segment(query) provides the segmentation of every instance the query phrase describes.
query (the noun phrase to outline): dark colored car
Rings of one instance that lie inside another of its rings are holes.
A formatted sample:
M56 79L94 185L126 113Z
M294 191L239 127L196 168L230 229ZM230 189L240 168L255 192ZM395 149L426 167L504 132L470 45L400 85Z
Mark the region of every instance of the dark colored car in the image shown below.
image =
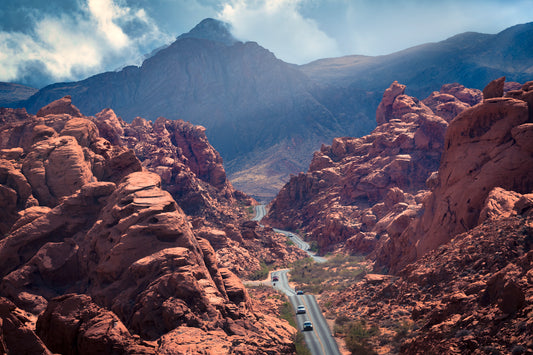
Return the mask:
M305 321L303 325L303 331L312 330L313 330L313 326L311 322L312 321Z
M300 290L299 290L295 293L298 295L303 295L304 293L304 291Z
M272 277L272 281L274 282L279 281L279 277L277 275L273 275Z

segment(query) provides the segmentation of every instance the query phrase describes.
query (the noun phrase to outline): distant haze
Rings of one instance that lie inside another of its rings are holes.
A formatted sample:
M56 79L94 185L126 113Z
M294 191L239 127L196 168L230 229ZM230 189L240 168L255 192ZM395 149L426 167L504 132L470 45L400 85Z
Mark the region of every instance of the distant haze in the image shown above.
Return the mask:
M179 35L188 31L206 17L213 17L230 23L237 38L244 41L256 41L284 61L301 64L322 58L354 54L375 55L386 54L427 42L439 41L459 33L470 31L489 33L496 33L515 24L533 21L533 0L408 0L402 1L380 0L137 0L8 0L1 3L0 15L0 81L15 82L37 87L59 81L79 80L100 72L114 70L128 64L141 64L144 54L171 42Z

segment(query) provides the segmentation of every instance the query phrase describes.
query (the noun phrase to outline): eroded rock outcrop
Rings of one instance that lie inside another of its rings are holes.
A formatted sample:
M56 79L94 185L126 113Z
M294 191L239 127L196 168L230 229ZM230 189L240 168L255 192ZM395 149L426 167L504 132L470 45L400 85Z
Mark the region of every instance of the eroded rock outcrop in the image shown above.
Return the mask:
M132 354L154 354L156 345L142 341L139 337L132 336L128 330L116 315L93 303L90 297L85 295L68 294L52 300L46 310L39 318L36 328L36 332L47 345L49 349L55 353L66 354L109 354L113 353Z
M50 355L52 354L33 330L31 315L18 308L6 298L0 297L0 354L27 354Z
M367 348L378 351L408 354L419 353L443 353L474 354L488 352L527 354L533 351L533 322L530 315L533 310L533 218L533 202L531 194L525 195L495 187L483 208L494 211L506 211L502 216L495 215L467 232L460 234L437 249L429 252L415 262L398 271L396 276L382 275L379 281L364 279L343 291L335 291L321 297L321 302L334 312L331 316L365 323L368 328L374 326L380 329L379 336L369 336Z
M257 312L242 283L232 270L220 267L217 251L197 230L213 231L227 225L226 241L216 247L234 245L237 249L225 262L234 262L239 255L246 255L248 263L239 272L247 274L260 267L258 257L282 252L288 261L301 255L287 247L285 240L255 223L245 228L241 219L245 214L236 201L246 202L247 196L234 191L226 179L219 155L209 144L202 128L181 121L175 122L160 118L154 124L139 118L131 125L125 124L108 109L93 117L83 116L66 97L43 108L38 116L24 115L14 110L8 110L0 130L0 191L3 210L0 228L0 295L15 303L8 305L0 320L0 349L14 353L23 348L15 339L27 339L29 346L43 347L37 353L147 353L174 353L206 350L207 338L214 343L224 343L223 351L251 353L293 352L292 337L295 331L288 323L271 318L258 323L264 314ZM34 317L40 314L36 329L12 331L12 317L16 305ZM199 211L191 218L184 212L176 200L193 204ZM205 232L205 237L217 233Z
M533 152L530 139L533 127L530 121L530 106L523 98L531 97L529 84L525 84L519 92L511 90L511 96L487 99L481 103L457 116L450 124L446 133L445 148L436 179L435 187L425 200L423 206L423 215L408 228L398 240L403 246L395 257L389 259L388 265L404 265L447 242L456 235L473 228L486 219L486 211L482 213L484 203L493 189L497 187L523 194L533 191L533 168L530 163ZM416 251L405 255L407 249ZM385 262L385 258L380 259Z
M388 242L388 237L400 235L406 225L419 214L422 201L427 192L426 181L437 168L444 148L444 138L448 123L456 115L482 99L480 90L472 90L458 84L444 85L441 90L422 101L404 94L405 86L395 82L386 91L376 113L377 127L370 135L359 138L335 138L330 146L322 146L321 150L315 153L308 172L294 176L280 192L273 202L267 221L273 225L292 230L301 229L325 251L344 246L354 253L369 253L379 245L382 249Z

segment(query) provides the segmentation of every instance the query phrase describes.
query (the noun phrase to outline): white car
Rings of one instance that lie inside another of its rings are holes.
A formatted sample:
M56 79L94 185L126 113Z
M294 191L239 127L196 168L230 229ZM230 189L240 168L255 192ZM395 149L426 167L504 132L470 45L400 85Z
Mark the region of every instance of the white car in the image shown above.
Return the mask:
M299 314L305 314L306 312L305 306L303 305L299 305L298 304L296 313Z

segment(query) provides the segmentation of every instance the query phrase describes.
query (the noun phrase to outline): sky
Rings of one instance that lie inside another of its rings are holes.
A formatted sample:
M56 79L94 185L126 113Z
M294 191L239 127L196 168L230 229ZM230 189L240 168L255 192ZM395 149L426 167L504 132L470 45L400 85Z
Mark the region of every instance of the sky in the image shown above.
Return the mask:
M204 18L210 17L231 23L235 37L243 41L254 41L273 52L279 58L289 63L303 64L317 59L354 54L371 55L387 54L423 43L440 41L462 32L471 31L494 34L514 25L533 21L533 0L266 0L1 0L0 13L0 81L20 83L38 88L55 82L79 80L101 72L119 69L126 65L140 65L146 54L175 40L177 36L190 30Z

